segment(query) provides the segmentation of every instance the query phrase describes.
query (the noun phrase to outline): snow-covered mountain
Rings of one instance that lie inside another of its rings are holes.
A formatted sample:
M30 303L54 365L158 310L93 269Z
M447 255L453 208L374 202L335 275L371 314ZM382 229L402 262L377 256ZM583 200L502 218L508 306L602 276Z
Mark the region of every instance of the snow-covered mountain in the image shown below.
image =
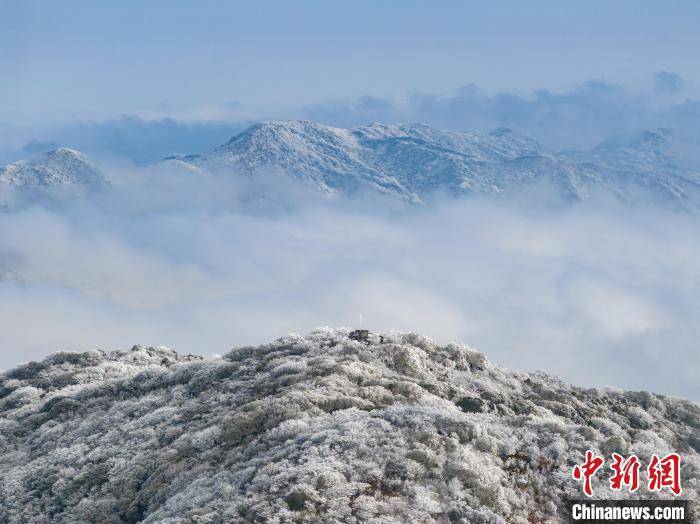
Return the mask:
M551 187L567 200L582 200L599 193L633 202L642 198L687 205L700 195L700 177L684 169L673 153L672 133L666 129L646 132L628 141L608 141L590 150L556 152L528 135L504 127L484 135L445 131L421 124L385 125L376 123L351 129L336 128L307 121L274 121L255 124L206 155L172 155L155 166L161 174L167 170L195 174L205 171L227 176L248 176L247 181L266 171L280 172L292 180L327 193L353 194L369 189L417 203L438 190L452 194L517 193L531 187ZM18 162L0 169L0 190L5 186L23 191L56 188L84 188L107 184L100 170L84 154L62 147L31 160Z
M495 523L562 522L560 511L566 498L583 498L581 487L571 476L572 467L583 462L586 449L610 459L611 453L634 454L646 465L653 454L681 453L682 496L690 501L689 523L700 519L700 408L692 402L643 392L628 392L572 387L548 375L511 372L492 363L483 354L458 344L440 345L415 334L370 335L367 341L351 339L347 330L319 329L306 336L291 335L258 347L240 347L221 357L181 355L169 349L133 347L132 351L63 353L0 374L0 521L9 523L42 522L452 522ZM608 466L593 477L594 498L670 498L669 493L648 492L645 483L636 493L610 491Z
M399 195L407 195L407 191L393 174L383 172L367 154L368 150L352 131L321 125L306 121L290 121L286 122L267 122L254 125L236 136L210 154L200 159L200 163L213 170L232 169L252 174L263 168L277 168L294 177L309 183L323 191L343 190L352 191L364 186Z
M48 152L33 159L16 162L0 169L0 183L17 188L36 188L54 186L86 186L101 185L106 183L105 179L99 170L87 156L77 151L67 148L61 148Z
M532 185L551 185L567 199L584 199L597 192L610 193L622 199L635 200L642 189L650 189L652 197L666 200L685 201L700 192L700 180L680 167L673 157L669 130L649 131L630 141L607 142L591 150L557 153L529 136L504 127L486 135L445 131L421 124L390 125L376 124L350 129L336 128L306 121L261 122L240 133L208 155L189 157L170 157L174 160L219 171L228 170L252 174L264 169L276 169L326 192L338 191L347 192L369 187L411 200L419 200L437 190L453 193L500 193L517 191Z

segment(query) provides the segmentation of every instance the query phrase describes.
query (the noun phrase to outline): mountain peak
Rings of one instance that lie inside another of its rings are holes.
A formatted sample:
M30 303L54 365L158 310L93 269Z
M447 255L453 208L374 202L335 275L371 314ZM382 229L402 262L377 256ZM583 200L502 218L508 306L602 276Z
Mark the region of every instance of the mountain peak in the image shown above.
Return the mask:
M324 193L352 193L369 189L416 203L437 190L452 194L513 192L532 184L552 187L567 199L582 200L597 192L607 192L621 198L640 189L661 201L690 202L692 195L700 194L700 185L677 164L672 147L672 131L666 128L651 130L626 141L608 141L590 150L555 153L530 135L508 127L502 127L485 134L447 131L416 122L387 124L376 122L350 129L334 127L306 120L271 120L257 123L237 134L208 155L175 155L163 159L169 166L254 177L261 170L277 171ZM105 182L103 177L87 156L73 149L62 147L26 161L18 162L0 170L0 182L17 186L85 185Z
M672 142L673 132L670 128L661 128L643 131L632 137L609 139L588 151L571 152L567 154L574 158L585 159L606 169L638 174L648 174L655 178L649 182L655 184L668 182L672 184L685 184L684 180L673 181L667 180L669 176L675 177L679 170Z
M666 127L660 127L653 129L644 131L634 142L652 147L667 149L671 147L671 141L674 135L673 129Z
M188 356L162 347L134 347L131 351L60 353L0 374L3 396L0 412L6 430L0 443L6 451L0 464L1 521L12 515L42 515L47 506L47 478L62 502L51 506L54 521L177 521L186 515L230 521L359 521L371 514L376 521L427 522L448 520L465 522L558 522L557 510L581 488L567 472L591 449L608 456L612 453L634 453L646 462L656 450L676 449L683 452L682 475L689 493L689 511L698 514L697 498L693 498L700 460L694 431L700 412L695 403L648 393L579 388L542 373L517 373L496 365L479 352L460 344L442 345L415 333L383 333L356 340L348 330L323 328L306 335L292 334L258 347L240 347L221 357ZM591 480L596 498L610 496L608 477L600 474ZM641 488L640 498L664 497Z
M84 162L90 162L89 158L84 154L76 150L66 147L60 147L53 150L47 152L43 154L48 157L65 158L75 158L80 160Z
M508 127L502 127L485 134L467 133L441 130L421 123L373 123L348 129L333 127L305 120L261 121L238 134L212 153L192 163L216 169L227 169L250 175L263 168L278 170L325 192L350 191L366 186L413 201L419 201L431 192L442 190L455 194L470 193L501 193L529 184L543 182L556 188L568 199L579 200L601 190L624 196L635 183L645 189L651 188L665 199L682 200L698 189L693 181L679 173L672 159L669 129L653 130L628 143L606 143L589 151L556 153L528 134ZM611 168L620 173L637 172L642 176L632 179L625 175L618 179L610 176ZM663 179L656 176L660 170L664 173Z
M42 154L32 159L16 162L0 169L0 180L15 187L31 187L65 185L84 185L105 184L106 180L98 169L86 155L76 150L65 147L61 147Z
M492 137L493 136L499 137L507 135L515 134L517 133L513 128L507 127L500 127L493 130L489 133Z
M308 133L321 132L334 129L338 129L332 127L306 120L269 120L256 123L245 129L231 138L225 145L234 143L242 139L259 136L268 135L280 135L284 133Z
M249 174L265 168L280 169L293 177L307 182L324 192L332 192L343 189L348 190L367 184L382 191L398 193L395 181L383 179L382 174L373 169L362 156L357 140L349 130L324 125L305 120L259 122L235 136L204 159L204 164L215 170L226 168Z

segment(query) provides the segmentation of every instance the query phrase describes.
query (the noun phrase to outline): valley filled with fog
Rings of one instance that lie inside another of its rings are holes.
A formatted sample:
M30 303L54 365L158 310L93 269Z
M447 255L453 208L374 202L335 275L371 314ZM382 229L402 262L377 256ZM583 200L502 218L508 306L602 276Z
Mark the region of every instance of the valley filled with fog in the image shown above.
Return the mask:
M420 142L409 131L381 130L397 143L373 151L371 170L364 157L332 149L328 161L314 147L329 147L324 127L317 141L305 127L300 131L264 135L264 142L247 141L234 166L177 156L143 167L93 161L69 149L5 171L4 209L0 213L0 316L3 320L3 349L0 364L4 369L62 350L130 348L133 344L160 345L201 354L223 353L238 344L258 343L291 332L306 332L318 326L364 327L375 331L416 331L442 342L459 341L477 347L497 363L523 371L542 369L579 384L642 389L700 399L700 356L697 352L700 270L695 261L700 254L700 219L692 197L620 199L608 181L626 178L602 162L598 173L575 155L537 151L537 169L532 168L533 146L508 134L508 150L500 134L459 138L472 149L471 157L435 156L425 142L446 138L420 127ZM435 174L435 188L410 192L387 171L396 162L427 164L426 171ZM649 172L660 160L655 136L653 144L638 141L624 147L626 165L641 158ZM449 175L458 179L453 188L472 182L478 190L456 192L441 185ZM694 188L694 176L667 171L668 187L677 189L676 176ZM374 186L352 183L353 168L366 170L367 181L384 180ZM560 182L564 177L584 196L575 198ZM659 195L658 187L646 188L638 194ZM251 158L264 159L246 173ZM343 157L361 163L344 168ZM604 157L620 161L617 150Z
M268 2L0 1L0 524L81 523L420 523L527 524L652 515L700 523L700 71L693 49L700 49L700 2L601 2Z

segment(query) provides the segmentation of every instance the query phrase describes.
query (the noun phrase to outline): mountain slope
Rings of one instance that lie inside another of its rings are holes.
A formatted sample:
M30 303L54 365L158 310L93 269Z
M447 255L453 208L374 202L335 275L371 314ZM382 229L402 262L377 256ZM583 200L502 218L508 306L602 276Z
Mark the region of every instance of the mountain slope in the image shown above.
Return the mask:
M250 173L266 167L278 168L296 178L302 179L325 191L358 189L363 183L381 191L398 194L405 194L407 190L399 185L396 179L373 166L355 135L347 130L325 126L306 121L268 122L255 125L234 137L227 143L217 149L204 160L208 167L216 169L230 167Z
M674 154L671 131L664 129L646 132L628 141L608 141L590 150L555 152L533 138L510 129L500 128L488 134L460 133L445 131L421 124L386 125L377 123L351 129L340 129L306 121L261 122L240 133L207 155L175 155L165 158L158 167L195 175L203 170L226 174L232 172L252 176L266 171L281 172L291 179L326 193L354 194L368 189L417 203L436 192L455 194L517 194L528 188L550 187L567 200L584 200L595 194L608 194L630 203L642 199L692 206L700 195L700 177L686 171ZM30 160L15 163L0 169L0 188L28 193L84 190L108 185L104 176L85 155L67 148L60 148Z
M581 200L595 193L609 193L624 199L635 200L638 191L651 190L652 196L662 200L685 201L700 193L698 179L689 176L674 160L668 130L649 131L629 142L609 142L589 151L556 153L531 137L504 127L486 135L445 131L419 124L385 125L376 123L351 129L341 129L305 121L261 122L244 131L208 155L190 160L192 164L218 170L231 170L251 174L266 169L279 170L325 192L349 192L368 187L411 200L418 200L436 191L446 191L454 194L515 192L532 185L550 185L567 199Z
M135 348L129 352L60 353L4 373L0 382L0 522L286 522L431 521L515 523L561 521L557 511L565 497L581 497L580 487L570 476L588 448L609 458L612 452L636 453L644 463L652 453L681 452L683 488L697 519L700 484L700 409L695 403L642 392L616 392L572 387L546 375L516 373L498 367L474 350L456 344L441 346L413 333L371 336L367 343L349 339L347 330L320 329L307 336L292 335L258 347L237 348L223 357L209 358L178 354L165 348ZM616 497L607 488L607 473L594 479L595 497ZM634 498L657 498L642 488Z
M645 189L662 198L678 201L682 201L691 196L697 196L699 178L685 170L673 149L673 132L665 127L656 130L646 131L628 140L609 140L590 150L571 152L564 152L561 156L590 166L609 180L614 181L616 192L623 197L636 190Z
M77 151L67 148L60 148L48 152L33 159L17 162L0 169L0 182L17 188L34 188L54 186L82 186L101 185L105 183L105 179L95 165L91 162L87 156Z

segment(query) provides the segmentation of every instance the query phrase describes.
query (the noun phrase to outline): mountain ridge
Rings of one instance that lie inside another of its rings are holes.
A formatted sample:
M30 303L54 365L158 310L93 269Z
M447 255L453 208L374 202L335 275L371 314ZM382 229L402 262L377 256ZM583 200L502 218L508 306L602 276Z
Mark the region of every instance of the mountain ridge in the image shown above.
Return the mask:
M597 195L610 195L622 201L652 200L682 206L693 206L700 195L700 177L684 168L673 148L673 132L664 128L644 132L631 139L606 141L589 150L555 152L530 135L508 128L498 128L486 134L445 131L420 123L396 124L373 123L349 129L329 126L305 120L259 122L240 132L205 155L174 154L163 159L159 165L195 173L204 170L224 176L237 175L251 177L268 170L281 172L294 182L314 188L322 193L352 195L369 189L411 202L421 202L438 191L454 195L475 194L517 194L530 187L548 187L567 201L582 201ZM0 170L0 181L15 187L43 187L62 185L89 185L104 181L99 171L85 155L62 147L31 160L18 162Z
M366 341L352 339L347 329L320 328L306 335L288 335L265 345L238 347L222 357L183 356L170 349L135 347L130 351L57 353L40 362L28 363L0 375L0 493L2 522L77 522L97 520L108 522L250 521L283 522L427 521L480 522L562 522L561 509L566 498L581 498L581 486L571 477L572 466L582 462L587 449L610 459L611 453L635 454L645 463L653 453L681 453L683 496L689 500L690 519L697 518L700 483L700 407L689 401L649 393L579 388L542 373L517 373L497 366L476 350L459 344L440 345L425 337L410 333L371 334ZM637 493L611 493L606 472L593 478L594 498L669 498L641 487Z
M549 184L568 200L584 200L599 192L610 193L623 200L641 189L652 189L659 198L682 202L696 196L700 189L697 177L692 177L679 166L671 151L670 131L665 129L644 132L634 140L604 143L590 150L555 152L529 135L507 128L499 128L487 134L463 133L441 130L421 123L389 124L374 123L350 129L337 128L308 121L270 121L259 123L243 131L209 154L197 158L193 164L221 171L226 168L252 174L261 169L278 169L325 192L353 190L366 185L383 192L418 201L439 190L455 194L512 192L533 184Z
M88 156L76 150L65 147L60 147L28 160L22 160L8 165L0 169L0 182L15 187L43 187L63 185L101 185L107 183L102 174Z

